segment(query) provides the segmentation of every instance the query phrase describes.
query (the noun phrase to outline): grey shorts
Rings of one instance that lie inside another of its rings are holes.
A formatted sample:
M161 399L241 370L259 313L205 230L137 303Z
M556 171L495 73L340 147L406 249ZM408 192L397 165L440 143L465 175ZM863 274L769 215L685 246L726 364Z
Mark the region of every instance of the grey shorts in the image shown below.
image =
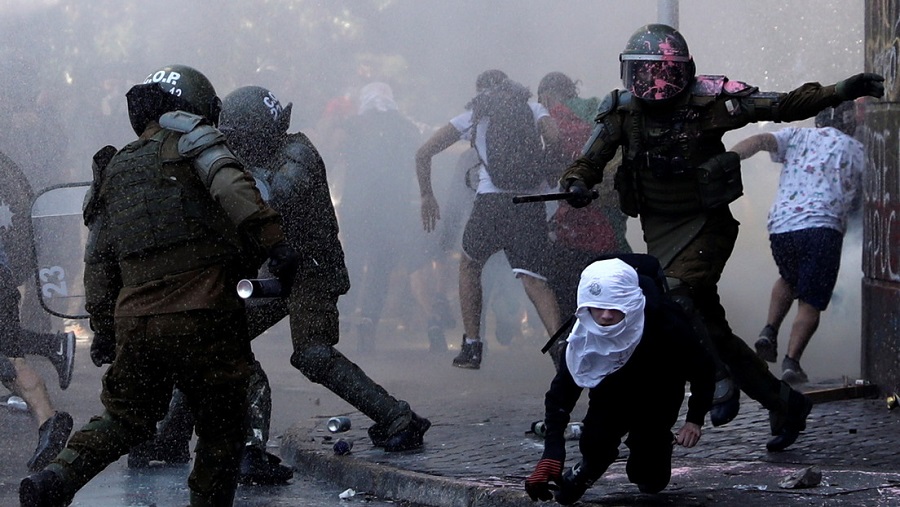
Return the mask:
M548 268L547 257L550 253L550 247L545 206L541 203L513 204L511 194L492 193L476 195L472 212L464 230L462 243L464 252L472 259L483 262L496 252L504 251L511 266L514 271L528 273L546 280Z

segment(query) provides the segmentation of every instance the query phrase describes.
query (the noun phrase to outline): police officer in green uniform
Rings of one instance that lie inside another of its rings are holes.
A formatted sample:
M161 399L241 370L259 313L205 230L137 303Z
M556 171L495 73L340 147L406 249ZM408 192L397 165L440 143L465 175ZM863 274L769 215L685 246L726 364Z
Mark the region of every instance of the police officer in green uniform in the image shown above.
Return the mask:
M349 290L350 285L342 247L338 235L338 224L329 190L325 164L311 141L302 132L288 133L292 103L283 106L270 90L257 86L245 86L230 93L224 100L220 127L235 152L257 180L270 205L282 215L286 240L299 254L298 282L285 300L276 300L247 308L252 337L256 336L289 315L293 352L289 362L309 379L326 387L374 421L368 432L373 444L389 452L419 448L431 423L411 410L408 403L393 397L358 366L334 348L339 340L338 298Z
M232 505L236 487L238 466L244 439L248 377L253 356L249 346L244 308L233 288L240 278L255 273L267 256L271 272L289 285L296 269L297 255L284 241L279 215L264 203L254 183L224 143L224 137L215 127L221 104L208 78L191 67L175 65L157 70L127 93L130 120L139 138L117 152L109 146L96 154L94 183L83 214L90 231L85 257L86 304L100 352L115 347L113 362L104 376L101 399L106 410L73 435L65 449L42 471L25 478L19 486L21 506L67 506L79 488L136 444L153 436L156 422L164 416L174 385L184 391L197 421L196 463L188 481L192 506Z
M330 195L325 165L316 148L303 133L288 134L292 104L282 105L272 92L259 86L244 86L224 97L219 126L230 146L254 177L265 199L282 215L286 240L300 255L298 282L286 298L249 300L247 310L251 337L256 337L289 315L293 348L290 363L311 380L328 388L374 421L368 432L374 445L390 452L419 448L431 422L414 413L407 402L394 398L353 362L334 348L339 340L338 298L349 290L350 285L342 247L338 237L338 224ZM270 426L271 392L265 373L257 363L252 374L249 409L250 429L241 466L241 483L281 484L291 476L290 470L265 451ZM129 457L129 466L144 466L149 459L176 463L186 461L186 449L192 433L190 412L176 391L169 413L161 425L155 441L132 451Z
M714 425L728 423L737 413L737 391L729 395L727 371L741 390L769 410L773 438L766 444L769 451L781 451L795 442L812 407L809 399L773 376L763 361L729 328L716 286L737 239L738 225L727 205L742 194L739 155L725 150L721 137L727 132L757 121L795 121L811 117L821 110L865 95L879 97L883 96L883 77L873 74L858 74L829 87L809 82L788 93L762 92L755 87L720 76L696 76L694 64L683 35L663 24L649 24L633 33L620 57L622 79L626 90L615 90L604 98L598 110L595 129L582 155L561 175L561 187L574 194L567 200L575 207L590 203L590 188L602 181L605 167L621 147L624 160L614 176L622 210L631 216L640 218L648 251L662 262L674 296L692 313L720 361L720 380L716 394L720 412L711 412Z

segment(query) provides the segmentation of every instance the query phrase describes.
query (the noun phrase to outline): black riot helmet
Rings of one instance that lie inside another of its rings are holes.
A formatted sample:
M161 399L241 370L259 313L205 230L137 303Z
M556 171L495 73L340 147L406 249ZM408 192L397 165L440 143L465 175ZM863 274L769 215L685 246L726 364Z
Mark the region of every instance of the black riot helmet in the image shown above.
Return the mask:
M292 104L282 105L272 92L260 86L246 86L234 90L223 99L219 125L219 129L225 134L229 144L236 154L251 165L263 165L279 147L289 128Z
M857 125L857 116L856 105L854 101L844 101L837 106L827 108L819 112L815 118L815 125L817 128L828 127L832 127L851 137L854 135Z
M624 50L620 55L620 76L626 89L632 92L635 97L648 102L663 101L676 96L687 88L693 80L695 73L695 66L686 42L682 35L672 27L662 24L648 24L637 30L629 39Z
M158 120L163 113L179 110L203 116L214 125L218 122L221 102L213 86L206 76L194 68L183 65L170 65L155 71L146 77L142 83L134 86L126 93L129 115L133 129L138 135L142 134L149 122Z

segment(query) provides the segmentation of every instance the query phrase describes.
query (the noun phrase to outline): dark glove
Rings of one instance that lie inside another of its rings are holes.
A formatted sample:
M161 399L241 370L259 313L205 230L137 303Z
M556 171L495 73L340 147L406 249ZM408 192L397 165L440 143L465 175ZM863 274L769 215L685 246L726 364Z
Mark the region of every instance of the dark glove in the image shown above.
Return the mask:
M283 241L276 244L270 249L269 254L268 268L269 272L277 278L282 285L285 291L289 290L293 283L299 264L299 256L295 250L289 246L286 242Z
M90 348L90 357L95 366L100 367L106 364L111 364L115 358L116 352L116 344L114 334L95 333Z
M869 96L880 98L884 96L884 77L878 74L872 73L860 73L841 81L836 84L836 95L843 100L853 100L860 97Z
M565 183L565 191L571 194L566 200L571 207L576 208L582 208L588 206L592 201L594 197L592 193L587 187L584 181L577 179L568 179Z
M543 458L538 462L533 473L525 480L525 489L530 498L535 501L539 500L546 501L554 499L551 491L550 480L557 484L561 477L563 463L554 459Z

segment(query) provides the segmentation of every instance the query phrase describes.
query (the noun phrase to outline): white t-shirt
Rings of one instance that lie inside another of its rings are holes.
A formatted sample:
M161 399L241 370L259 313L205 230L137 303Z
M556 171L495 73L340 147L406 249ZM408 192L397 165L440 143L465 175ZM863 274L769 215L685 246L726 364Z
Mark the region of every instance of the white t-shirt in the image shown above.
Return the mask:
M770 235L810 228L825 227L844 233L848 215L861 188L861 181L864 164L864 151L862 143L834 128L801 128L789 127L773 133L778 145L778 151L770 153L772 161L783 164L776 198L769 213L767 226Z
M450 124L460 132L460 139L471 143L472 127L472 118L473 112L469 110L457 116L450 120ZM486 193L495 193L510 192L505 190L500 189L493 184L484 165L480 163L478 171L479 181L475 192L479 194ZM475 141L475 147L483 161L490 163L487 159L487 150L485 137L489 120L488 118L483 118L477 130L477 137ZM548 111L542 104L535 102L529 102L534 118L536 124L542 118L549 115ZM547 188L549 185L542 185L532 190L539 192Z

